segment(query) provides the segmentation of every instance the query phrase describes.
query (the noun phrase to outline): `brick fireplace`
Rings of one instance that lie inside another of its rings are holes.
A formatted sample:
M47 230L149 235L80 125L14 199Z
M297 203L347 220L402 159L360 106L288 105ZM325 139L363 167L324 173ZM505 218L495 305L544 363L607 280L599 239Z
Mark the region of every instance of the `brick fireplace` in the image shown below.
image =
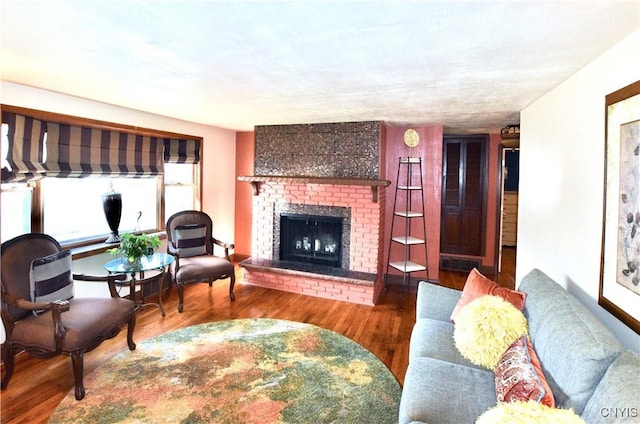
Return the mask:
M348 269L350 238L350 208L330 206L295 204L290 204L285 210L276 211L274 218L274 247L273 256L279 260L330 267Z
M238 177L254 186L252 205L252 256L240 264L244 269L244 283L286 291L374 306L383 286L383 255L385 208L385 188L390 182L379 178L381 144L383 127L380 123L317 124L256 128L256 175ZM280 229L280 218L283 213L305 214L341 218L343 223L342 258L340 268L314 264L303 264L284 261L279 257ZM340 151L339 159L331 159L330 155ZM296 139L304 140L304 147L297 144ZM267 144L269 148L261 151L262 144ZM315 146L309 146L309 140L315 140Z

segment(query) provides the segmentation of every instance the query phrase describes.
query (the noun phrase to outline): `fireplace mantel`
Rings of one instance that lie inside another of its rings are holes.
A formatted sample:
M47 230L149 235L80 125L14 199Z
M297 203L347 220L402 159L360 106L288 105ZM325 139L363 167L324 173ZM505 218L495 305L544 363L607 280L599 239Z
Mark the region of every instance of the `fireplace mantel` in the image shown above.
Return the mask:
M373 202L378 202L378 187L387 187L392 183L388 180L384 180L364 178L324 177L302 176L289 176L267 175L253 175L249 176L239 176L237 181L248 182L253 186L253 194L258 196L260 188L260 184L269 182L289 184L314 184L337 185L347 185L370 186L372 191Z

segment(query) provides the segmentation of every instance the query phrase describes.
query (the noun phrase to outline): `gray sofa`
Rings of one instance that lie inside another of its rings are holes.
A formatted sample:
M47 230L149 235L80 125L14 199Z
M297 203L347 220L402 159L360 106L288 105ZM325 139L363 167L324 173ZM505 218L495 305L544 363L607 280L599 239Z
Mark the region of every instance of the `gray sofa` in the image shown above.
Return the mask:
M574 297L541 271L535 269L523 278L518 290L527 293L524 313L528 321L530 336L548 382L553 392L557 407L571 408L588 423L640 422L640 358L632 351L625 351L613 335ZM473 364L460 355L453 342L454 325L450 321L451 313L462 292L421 281L418 288L416 320L411 337L408 368L405 377L399 412L399 423L461 424L474 422L477 417L496 404L494 372Z

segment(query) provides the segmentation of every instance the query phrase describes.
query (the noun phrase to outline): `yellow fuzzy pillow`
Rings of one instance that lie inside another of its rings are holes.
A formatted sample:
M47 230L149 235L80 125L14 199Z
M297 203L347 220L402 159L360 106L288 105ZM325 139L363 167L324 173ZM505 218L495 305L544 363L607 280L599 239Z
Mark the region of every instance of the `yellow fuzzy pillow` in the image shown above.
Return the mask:
M586 424L583 420L570 409L561 409L553 408L540 404L534 401L523 402L519 401L510 403L501 403L483 413L476 421L476 424L555 424L559 423L566 424Z
M510 303L497 296L486 295L472 301L458 314L454 329L454 338L455 346L464 357L475 364L494 370L501 356L517 338L527 333L527 322L522 312Z

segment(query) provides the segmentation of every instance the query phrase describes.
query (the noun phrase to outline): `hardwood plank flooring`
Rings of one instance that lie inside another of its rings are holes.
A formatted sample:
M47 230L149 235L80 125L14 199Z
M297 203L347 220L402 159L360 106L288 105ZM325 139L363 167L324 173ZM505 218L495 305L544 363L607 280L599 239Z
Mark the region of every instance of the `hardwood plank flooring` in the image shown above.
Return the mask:
M493 274L485 273L486 276L496 282L501 286L512 289L516 288L515 287L516 249L512 247L504 247L502 253L501 270L497 275ZM440 270L439 275L439 284L445 286L461 290L464 286L468 273L464 273L451 271L444 271Z
M185 305L183 314L177 312L177 290L173 289L165 298L164 303L168 315L163 319L157 307L146 308L138 313L134 341L139 342L182 327L213 321L244 318L268 318L283 319L313 324L347 336L368 349L387 365L402 385L408 362L408 353L411 331L415 321L415 292L391 286L382 296L381 302L373 307L323 299L283 292L242 284L242 268L236 267L237 280L235 292L237 301L231 303L228 297L228 281L217 281L210 289L206 283L185 287ZM16 357L14 374L7 389L0 393L1 423L45 423L66 394L74 388L70 357L60 356L49 359L36 359L24 353ZM84 375L88 374L107 360L126 349L126 328L118 336L105 342L93 351L85 354ZM440 284L455 288L463 288L467 273L440 271ZM513 276L515 264L503 266L503 271L496 280L506 287L513 287ZM86 386L86 397L91 396L92 388ZM505 263L511 263L512 259L507 255Z

